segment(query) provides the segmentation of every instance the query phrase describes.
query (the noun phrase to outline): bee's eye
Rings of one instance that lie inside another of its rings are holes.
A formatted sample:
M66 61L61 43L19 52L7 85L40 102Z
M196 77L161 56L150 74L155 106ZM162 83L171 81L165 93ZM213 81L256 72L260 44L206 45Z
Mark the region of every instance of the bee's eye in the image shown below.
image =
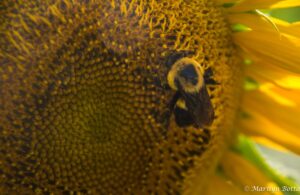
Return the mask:
M182 70L178 71L180 72L178 73L180 78L184 79L186 83L189 83L193 85L197 85L198 81L198 77L199 77L198 73L196 72L195 65L191 64L188 64L184 66Z

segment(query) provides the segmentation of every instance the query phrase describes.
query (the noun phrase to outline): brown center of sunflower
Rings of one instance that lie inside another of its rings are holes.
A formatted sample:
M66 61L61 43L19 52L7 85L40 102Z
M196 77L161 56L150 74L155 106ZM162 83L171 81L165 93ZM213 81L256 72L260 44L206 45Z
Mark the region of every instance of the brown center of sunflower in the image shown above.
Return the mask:
M178 194L195 179L204 178L207 171L213 168L221 150L230 134L228 130L233 119L240 78L238 63L230 37L230 32L220 10L213 3L199 0L191 1L93 1L71 2L66 1L7 3L3 3L4 10L0 17L2 31L6 36L0 40L0 62L5 65L0 67L0 101L0 192L46 192L60 193L65 192L88 192L96 194ZM208 74L208 78L219 84L205 86L208 90L215 114L214 124L204 129L196 128L191 124L182 128L176 123L172 101L177 93L168 86L167 76L169 69L170 57L178 54L196 60Z

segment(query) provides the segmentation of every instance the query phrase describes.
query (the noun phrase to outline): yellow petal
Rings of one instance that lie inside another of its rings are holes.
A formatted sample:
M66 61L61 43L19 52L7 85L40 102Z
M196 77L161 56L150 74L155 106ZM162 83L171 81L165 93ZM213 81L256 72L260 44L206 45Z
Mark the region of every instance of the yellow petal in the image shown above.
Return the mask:
M260 32L263 34L273 34L273 38L274 37L279 40L283 37L284 37L291 42L297 47L300 47L300 37L299 39L300 31L300 24L296 23L291 24L282 20L281 20L267 16L263 16L258 14L240 13L238 14L231 14L228 18L232 24L242 24L250 28L254 31L256 32Z
M284 0L286 1L281 1L275 4L270 6L271 9L280 8L295 7L300 6L300 1L298 0Z
M279 126L273 121L269 119L265 116L259 113L249 109L246 109L246 112L251 116L240 120L240 124L242 132L248 135L253 136L263 136L283 146L296 153L300 154L300 140L299 136L289 132L288 130Z
M253 10L258 9L277 8L283 8L299 6L300 5L300 1L294 0L243 0L235 6L231 8L230 9L231 12L239 12Z
M265 195L270 194L280 195L283 193L279 191L281 190L276 190L272 191L272 189L279 189L279 187L272 181L267 177L258 169L252 164L248 161L240 156L232 152L227 152L223 158L221 162L221 166L223 169L225 175L229 177L232 181L238 185L243 189L247 190L255 194ZM265 190L261 191L255 190L255 187L265 187L269 189L271 190Z
M277 79L275 82L280 86L285 87L283 88L295 89L300 90L300 76L296 75L298 76L289 76L281 78L282 79Z
M289 71L292 71L296 73L300 73L300 60L299 55L300 51L300 47L298 47L290 40L284 36L279 36L277 33L265 31L251 31L247 32L240 32L233 35L236 43L249 54L249 56L255 60L257 59L270 64L281 67Z
M277 108L281 111L287 109L289 110L285 110L290 114L298 110L299 104L299 100L297 97L299 94L299 90L288 90L277 87L274 84L270 83L263 83L259 88L259 89L262 93L259 92L255 93L254 97L246 99L247 102L247 100L252 101L255 99L258 103L262 103L266 106L269 106L271 110L272 109L276 107ZM277 113L276 111L275 113L271 113L271 115ZM288 97L286 96L291 95ZM300 127L300 124L296 124L299 125Z
M289 23L285 21L275 18L271 18L271 20L275 23L278 28L280 32L282 32L286 34L293 35L291 36L298 37L299 39L300 31L300 22Z
M228 17L230 23L234 24L236 23L245 25L249 27L253 30L255 30L262 31L260 30L269 31L273 31L275 30L271 23L264 17L260 15L256 14L244 13L239 13L235 14L230 14ZM273 19L271 18L269 19L273 21ZM274 22L275 24L275 19Z
M205 191L204 195L251 195L249 194L244 192L237 187L232 184L231 182L226 180L227 179L222 178L219 176L214 176L211 180L207 187L206 191Z
M281 127L287 131L296 135L300 137L300 133L299 129L300 125L300 120L298 120L297 116L300 116L300 100L299 98L300 94L300 90L293 90L283 89L278 87L271 83L266 83L261 85L257 91L247 91L245 94L242 105L245 110L252 112L257 112L264 116L271 121L275 121L276 125Z
M280 151L285 152L289 152L289 150L281 145L277 143L276 143L269 139L265 137L261 136L251 136L250 138L257 143L263 145L274 149Z
M276 66L270 65L270 64L266 62L262 62L261 60L255 60L252 64L246 67L246 75L260 83L268 82L273 83L283 88L290 89L300 89L300 74L291 73L291 72Z

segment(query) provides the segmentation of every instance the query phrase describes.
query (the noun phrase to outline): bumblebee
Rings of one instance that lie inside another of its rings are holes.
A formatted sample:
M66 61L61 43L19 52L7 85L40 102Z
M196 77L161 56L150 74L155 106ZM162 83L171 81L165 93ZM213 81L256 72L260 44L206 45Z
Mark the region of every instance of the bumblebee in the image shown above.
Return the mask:
M174 113L176 122L178 126L183 127L193 125L198 128L203 128L211 125L213 121L214 117L214 111L206 86L206 81L212 80L207 75L204 70L198 62L191 58L183 57L175 62L170 68L167 76L167 80L170 88L177 92L174 97L174 104L172 109ZM211 75L211 70L207 72Z

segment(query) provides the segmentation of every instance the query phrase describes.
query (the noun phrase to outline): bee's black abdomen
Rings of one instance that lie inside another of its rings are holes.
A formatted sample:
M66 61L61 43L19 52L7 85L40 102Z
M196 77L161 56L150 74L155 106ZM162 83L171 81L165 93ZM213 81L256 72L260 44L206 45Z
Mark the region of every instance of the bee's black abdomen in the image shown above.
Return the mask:
M176 106L174 109L175 120L177 125L180 127L186 127L194 124L193 118L192 117L189 111L188 111Z

